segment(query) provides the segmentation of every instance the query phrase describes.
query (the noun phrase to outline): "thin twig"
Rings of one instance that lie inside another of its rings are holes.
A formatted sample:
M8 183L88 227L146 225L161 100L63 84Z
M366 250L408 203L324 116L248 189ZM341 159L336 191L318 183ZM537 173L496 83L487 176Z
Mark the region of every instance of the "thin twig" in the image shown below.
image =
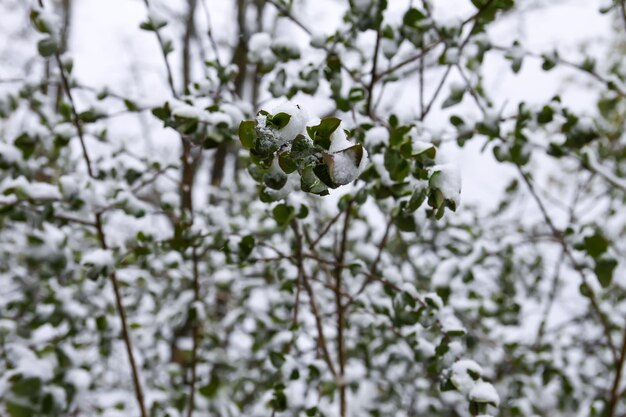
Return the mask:
M582 281L588 289L588 297L590 300L592 308L599 318L604 331L605 336L615 364L619 362L618 354L612 337L610 325L605 315L602 311L599 305L594 292L590 285L588 285L587 278L584 272L584 267L577 262L568 245L565 241L561 232L557 229L549 215L546 208L527 175L522 170L518 164L517 166L518 171L538 206L543 216L545 221L552 232L555 238L561 246L565 254L570 261L575 270L579 273Z
M310 307L315 319L318 336L318 346L322 351L322 355L331 373L336 380L339 378L329 352L327 340L324 333L322 317L317 304L314 291L303 269L302 271L302 283L308 295ZM302 238L297 226L292 225L292 229L294 232L296 239L296 245L302 246Z
M342 289L342 279L343 265L347 248L348 234L353 201L350 201L347 205L345 213L343 228L337 260L338 265L335 269L335 298L337 314L337 344L339 364L340 379L339 394L339 413L340 417L345 417L347 410L347 404L346 387L344 379L345 374L346 352L344 334L345 320L344 316L345 310L343 305L341 293Z
M381 34L381 30L382 19L380 7L381 9L381 2L379 1L377 5L377 14L376 18L378 19L376 40L375 43L371 71L370 82L367 91L366 114L370 116L373 120L374 118L372 112L373 93L374 89L377 79L377 65L380 46L382 32Z
M142 417L148 416L145 406L143 392L140 380L139 371L135 359L126 316L126 312L122 302L122 298L115 270L110 275L110 280L112 284L114 292L117 310L122 326L122 333L126 348L130 364L136 397L140 412ZM72 115L72 120L78 135L87 169L89 176L95 179L95 175L87 149L80 119L75 104L68 79L59 52L56 52L54 56L61 78L63 90L68 99ZM102 218L100 213L95 213L95 225L100 245L102 249L108 249ZM43 0L39 0L40 7L44 8Z

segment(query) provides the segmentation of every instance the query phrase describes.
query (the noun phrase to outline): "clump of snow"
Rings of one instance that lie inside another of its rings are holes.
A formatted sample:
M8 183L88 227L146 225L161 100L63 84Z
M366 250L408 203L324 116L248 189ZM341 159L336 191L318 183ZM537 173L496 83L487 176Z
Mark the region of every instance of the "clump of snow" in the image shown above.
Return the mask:
M354 145L348 140L345 132L340 125L330 136L331 143L329 148L329 152L333 153L338 152Z
M100 249L95 249L85 254L82 259L82 263L85 265L92 265L98 267L112 267L114 264L114 259L113 254L110 250Z
M372 0L354 0L353 2L354 6L357 11L366 11L370 10L375 6L372 4Z
M28 198L35 200L57 200L61 199L61 195L57 187L48 183L38 182L29 182L24 176L20 176L14 179L8 179L4 181L1 187L3 191L11 189L21 190Z
M332 163L331 165L332 169L330 173L333 181L334 182L339 185L345 185L355 180L359 174L359 170L353 155L349 152L340 152L332 155Z
M61 123L55 126L53 130L53 133L58 136L65 138L69 138L73 137L76 133L76 129L72 123L67 122L65 123Z
M460 321L454 314L451 309L441 309L440 316L440 320L442 331L445 333L459 333L466 334L466 329Z
M270 66L276 62L276 57L271 49L272 41L271 36L267 33L263 32L259 32L251 35L248 45L248 57L251 62L260 64L266 66Z
M29 187L24 190L30 198L37 200L57 200L61 198L61 195L57 187L47 183L39 182L32 182Z
M15 147L2 142L0 142L0 160L9 163L15 163L20 162L22 158L19 150Z
M443 301L439 295L433 292L431 292L427 294L426 293L425 298L428 302L429 301L438 308L442 308L445 306L444 305Z
M184 103L175 106L172 110L172 116L185 119L199 119L202 117L203 111L191 105Z
M91 383L91 377L87 371L81 368L74 368L67 372L65 376L65 380L72 385L79 391L86 390Z
M284 113L288 114L291 116L289 121L286 126L279 130L277 136L282 143L293 141L297 135L303 133L309 119L307 112L298 105L290 102L284 102L273 109L273 114Z
M432 149L435 149L435 146L431 143L422 141L415 138L413 138L411 143L413 156L414 155L419 155L423 153Z
M437 175L433 175L433 181L432 186L440 190L446 200L447 199L453 201L457 207L460 204L461 178L458 168L454 165L450 164L441 164L433 167L433 173L440 173Z
M328 156L332 161L330 165L331 170L330 173L333 182L339 185L345 185L355 180L364 169L367 164L367 160L368 156L367 152L363 147L361 160L357 164L356 157L356 153L347 149L356 145L348 139L345 132L340 125L330 136L331 143L329 149L330 154Z
M245 119L245 115L241 108L234 104L228 103L223 103L220 107L221 111L228 115L231 120L230 126L237 126L241 121Z
M472 401L479 403L488 403L492 404L498 408L500 401L499 396L492 384L482 381L478 381L471 390L468 397Z
M365 139L364 141L366 146L370 151L374 148L380 145L386 145L389 140L389 133L388 129L382 126L377 126L372 128L365 133Z
M464 359L456 362L452 365L452 373L450 379L451 383L461 392L467 395L477 383L475 382L479 379L483 372L482 367L473 360Z
M298 45L295 40L291 37L281 37L274 40L271 44L271 48L274 52L281 51L285 51L289 55L294 57L300 55L300 49Z
M463 93L466 89L467 88L466 84L456 81L450 83L449 87L452 95L457 95Z
M396 54L398 50L398 45L397 43L394 39L384 38L381 41L381 49L386 58L390 59L391 58Z
M459 48L455 47L450 47L446 52L444 58L445 62L450 65L455 65L459 63L460 56L460 52Z

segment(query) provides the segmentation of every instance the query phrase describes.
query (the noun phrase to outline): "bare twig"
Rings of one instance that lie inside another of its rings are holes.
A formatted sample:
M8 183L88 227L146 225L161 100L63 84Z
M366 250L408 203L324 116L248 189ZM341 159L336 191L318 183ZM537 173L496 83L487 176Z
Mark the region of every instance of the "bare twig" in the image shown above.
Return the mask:
M318 345L322 352L322 355L331 373L335 379L338 379L338 375L329 352L327 340L324 333L322 317L317 304L314 291L303 269L302 271L302 283L308 295L310 307L315 319L318 336ZM299 246L300 254L302 254L301 250L302 246L302 238L299 230L296 224L292 224L292 229L294 232L296 239L296 245Z
M602 311L599 305L595 293L589 284L588 286L587 278L584 271L584 267L576 260L568 245L565 241L562 234L554 224L547 211L547 210L529 178L523 171L519 165L517 165L518 171L538 206L542 214L547 225L562 248L564 253L580 276L582 281L586 286L588 290L588 297L591 303L592 308L600 320L608 345L616 365L619 361L618 354L611 333L611 327L605 315Z
M110 280L113 287L118 315L120 319L122 327L122 333L126 348L130 364L136 397L140 412L142 417L147 417L147 413L144 401L144 396L140 380L139 371L135 359L126 317L126 312L123 304L116 273L114 270L110 275ZM72 94L70 84L61 59L59 51L54 56L61 78L63 90L68 99L71 110L73 124L77 132L88 173L91 178L96 178L88 152L81 123ZM95 226L100 244L102 249L108 249L101 213L95 213ZM44 8L43 0L39 0L40 7Z
M347 246L347 241L353 201L350 201L347 205L345 212L343 228L337 260L338 264L335 269L335 298L337 314L337 344L339 364L340 379L339 394L339 413L340 417L345 417L347 410L347 404L346 387L344 379L345 374L346 352L344 334L345 320L344 316L345 310L343 303L341 294L342 288L342 277L343 267Z

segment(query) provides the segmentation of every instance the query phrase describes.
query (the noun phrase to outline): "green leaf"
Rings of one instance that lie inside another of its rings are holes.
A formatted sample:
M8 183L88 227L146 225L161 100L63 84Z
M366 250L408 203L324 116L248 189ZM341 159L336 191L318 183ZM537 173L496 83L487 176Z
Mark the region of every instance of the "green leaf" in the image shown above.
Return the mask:
M318 408L316 407L312 407L307 409L306 408L305 412L307 416L308 417L314 417L318 412Z
M139 111L139 108L136 103L130 100L126 99L124 99L124 103L128 111L132 112L136 112Z
M417 228L415 220L412 214L408 213L401 213L397 215L394 222L398 229L404 232L415 232Z
M301 189L305 192L316 194L321 196L329 194L328 188L318 177L315 173L313 167L307 167L302 170L301 177Z
M214 398L216 395L220 386L220 380L215 373L213 373L210 380L208 384L203 386L199 388L199 393L203 396L207 398Z
M286 113L282 112L277 114L270 118L268 117L267 119L268 123L272 124L276 129L281 129L285 127L289 122L292 116Z
M37 377L21 377L12 383L12 390L16 395L21 396L37 396L41 388L41 379Z
M22 153L24 159L29 159L35 151L37 143L36 139L31 137L27 133L23 133L15 139L14 144Z
M38 51L41 56L45 58L50 57L54 55L58 52L58 45L56 41L52 37L48 37L39 41L37 45Z
M327 186L334 189L338 187L338 185L334 183L330 174L329 170L329 166L325 164L321 164L314 166L313 171L318 178Z
M558 58L558 54L555 52L551 54L543 54L542 57L543 61L542 65L542 69L545 71L549 71L554 68L557 64Z
M270 352L269 357L270 361L275 368L279 369L284 364L285 360L285 358L283 354L279 352L274 351Z
M166 26L168 22L164 21L159 21L147 20L149 21L142 22L140 25L140 29L148 31L156 31Z
M173 44L171 40L165 40L162 45L162 50L164 55L166 56L174 50Z
M81 112L79 115L79 120L83 122L84 123L92 123L98 120L101 117L93 110L88 110Z
M425 186L417 186L413 192L405 208L406 211L410 213L415 211L422 205L426 198L428 194L429 189Z
M287 175L279 170L275 170L277 171L272 171L267 173L263 175L263 181L266 186L270 188L275 190L279 190L283 188L286 183L288 179Z
M287 174L289 174L297 170L297 166L296 162L292 159L291 154L290 152L283 152L279 154L278 158L278 162L281 169Z
M35 415L34 411L31 409L22 405L9 401L7 401L5 405L7 411L10 417L31 417Z
M545 124L550 122L553 120L554 114L554 110L549 106L544 106L541 111L537 114L537 122L541 124Z
M247 149L251 149L254 145L257 138L256 129L255 130L256 123L253 121L242 121L239 126L238 134L243 147L243 148Z
M421 21L426 17L424 13L419 10L415 8L410 8L405 14L403 18L403 24L406 26L413 27L417 27L417 23Z
M280 204L273 208L273 216L277 223L281 226L286 226L296 215L295 209L292 207L285 204Z
M452 90L450 94L446 100L444 101L442 105L442 109L443 109L454 106L462 101L466 90L464 89L454 89L456 90Z
M165 105L164 106L155 108L152 110L152 114L159 119L165 122L167 120L171 117L171 110L169 106L169 103L165 103Z
M596 260L594 271L602 287L605 288L609 286L612 280L613 273L617 265L617 260L610 258L602 258Z
M320 145L323 149L328 150L330 146L330 138L333 132L338 128L341 123L340 119L332 117L321 119L321 123L315 126L307 127L307 131L310 137L316 145Z
M299 134L294 140L292 144L291 149L290 156L293 160L298 161L307 162L303 161L310 156L315 154L317 151L311 139Z
M254 248L255 244L255 238L251 235L247 235L242 238L238 245L239 251L239 259L242 261L246 259L251 253Z
M597 258L607 251L610 243L602 234L599 230L594 235L585 237L584 240L584 248L587 253L593 258Z

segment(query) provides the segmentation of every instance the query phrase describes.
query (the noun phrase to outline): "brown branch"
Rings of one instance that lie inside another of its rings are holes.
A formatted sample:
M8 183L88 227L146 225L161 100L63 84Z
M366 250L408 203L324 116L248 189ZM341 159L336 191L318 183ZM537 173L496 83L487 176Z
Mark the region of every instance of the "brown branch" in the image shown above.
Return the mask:
M330 372L337 381L338 375L330 355L327 340L323 328L323 321L315 297L314 291L303 269L302 270L302 283L309 297L309 303L314 317L318 335L318 346L322 351L322 355L329 368ZM292 229L294 232L296 239L296 244L300 249L300 254L302 254L301 250L302 246L302 238L299 230L296 224L292 224Z
M335 269L335 297L337 320L337 345L338 353L340 378L339 395L339 413L340 417L345 417L347 410L347 404L346 387L344 379L345 373L346 353L344 333L345 323L345 309L343 305L341 293L342 289L342 279L343 265L347 248L347 242L353 201L350 201L346 208L343 227L340 244L339 252L337 258L337 265Z
M615 414L619 397L619 390L622 377L623 370L626 359L626 330L623 335L623 339L618 362L617 361L616 367L616 371L612 387L606 415L606 417L613 417Z
M173 97L178 98L174 84L173 79L173 73L171 67L167 58L167 52L165 48L165 44L162 37L159 29L156 27L154 31L157 38L162 55L165 64L167 76L167 81ZM144 3L149 13L151 8L150 5L149 0L144 0Z
M327 234L330 229L337 221L341 216L343 212L339 211L336 216L331 219L318 236L315 240L309 243L309 249L311 249L315 248L321 239Z
M588 297L591 303L592 308L600 320L610 350L616 365L619 361L618 354L612 337L610 324L599 306L595 293L588 283L587 278L584 271L584 267L576 260L568 245L565 241L561 232L557 229L549 215L546 208L527 175L523 171L519 165L516 165L519 173L526 184L533 198L537 204L541 212L544 219L555 238L562 248L564 253L570 261L573 267L579 274L583 283L587 288L589 293Z
M127 321L125 309L123 305L119 285L115 271L110 274L110 280L112 284L114 292L117 311L122 325L122 333L127 352L132 373L132 377L137 401L140 411L142 417L148 417L144 402L144 397L137 365L135 359ZM86 145L83 131L80 119L75 104L68 79L59 52L56 52L54 57L59 69L64 92L68 99L70 105L72 117L72 121L76 129L82 149L83 157L87 166L87 170L90 177L96 179ZM102 249L108 249L107 243L102 221L102 215L99 213L95 213L95 225L100 245ZM39 0L40 7L44 7L43 0Z
M370 82L367 91L366 113L368 115L373 119L374 119L372 112L373 91L377 80L377 65L380 46L382 32L381 34L381 30L382 19L381 12L381 2L379 1L377 5L378 6L377 15L378 22L376 30L377 30L376 39L374 48L372 65L371 70Z

